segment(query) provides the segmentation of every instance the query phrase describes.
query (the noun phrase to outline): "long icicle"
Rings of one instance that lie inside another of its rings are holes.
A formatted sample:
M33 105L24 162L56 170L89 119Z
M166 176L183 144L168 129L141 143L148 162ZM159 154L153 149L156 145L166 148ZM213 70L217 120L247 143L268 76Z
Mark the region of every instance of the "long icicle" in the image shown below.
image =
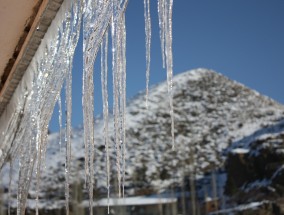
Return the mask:
M8 196L8 215L11 215L11 190L12 186L13 170L13 160L10 160L9 163L10 163L9 176L9 181Z
M34 117L34 120L32 120L34 128L33 134L35 139L36 149L36 197L35 202L36 200L36 215L40 214L39 213L39 209L38 207L39 197L40 182L41 172L41 168L43 157L43 148L45 147L45 143L42 142L42 136L41 136L44 132L41 128L41 121L43 119L35 119ZM40 79L43 79L43 83L47 82L44 79L44 74L46 73L45 62L43 59L39 65L39 71L38 75ZM35 94L35 98L38 103L42 98L42 90L43 89L38 86L36 87L37 91ZM33 114L38 114L38 110Z
M108 215L110 211L109 205L110 193L110 167L109 146L109 142L108 123L109 119L108 104L108 57L108 32L105 33L104 39L101 46L101 78L102 94L103 106L104 126L104 140L106 155L106 165L107 177L108 207Z
M158 12L159 22L160 34L161 50L163 66L164 69L166 67L165 56L165 0L158 0Z
M28 95L27 103L24 108L25 113L19 127L19 133L14 141L20 144L14 149L19 155L20 164L19 181L17 201L17 215L25 215L25 208L30 184L35 163L37 163L36 173L38 179L40 175L40 164L42 160L44 160L46 150L47 140L48 123L52 114L51 110L54 106L58 98L59 93L68 68L70 63L72 63L67 56L73 56L74 52L74 49L70 47L68 40L70 33L70 28L66 27L71 17L72 26L80 26L80 22L75 23L72 21L79 19L81 13L76 13L76 16L70 17L68 14L72 4L71 1L64 1L59 11L50 27L51 31L48 30L44 39L43 39L34 59L27 70L35 75L31 81L31 87ZM75 47L78 39L72 40L72 46ZM72 31L72 36L73 38L76 34Z
M174 125L174 118L173 97L173 67L172 46L172 16L173 0L158 0L158 9L159 17L160 33L161 45L163 60L163 65L165 61L167 73L167 85L169 97L170 110L171 122L171 128L172 146L173 150L175 148ZM165 56L165 60L164 59Z
M36 121L37 127L36 136L37 156L36 177L36 215L40 214L39 213L38 209L39 193L40 181L42 164L45 159L47 140L48 121L46 117L42 117L40 120L39 117ZM70 48L69 46L70 44L68 39L69 39L70 30L71 22L71 15L69 11L66 14L66 20L63 25L61 33L62 45L67 47ZM45 66L47 62L43 59L42 63L40 65L40 70L39 77L42 77L44 83L49 81L45 78L49 77L48 70ZM42 91L43 90L41 87L37 86L38 90L37 94L37 100L41 100L42 99L46 96ZM69 52L68 54L67 53L63 58L65 61L68 66L71 62L67 61ZM64 67L63 72L65 75L68 69L68 67ZM61 63L58 65L63 66ZM38 114L40 113L39 111Z
M126 109L126 37L125 18L125 14L123 14L122 17L120 30L121 38L121 85L122 89L121 90L122 94L120 95L122 99L121 102L121 120L122 132L121 136L122 144L122 164L123 168L122 177L122 195L124 199L125 192L124 187L125 189L125 181L126 161L126 113L125 115Z
M83 8L82 7L81 0L73 0L73 4L71 10L71 16L74 17L73 24L71 27L71 32L69 38L69 49L72 51L68 52L73 54L66 56L69 58L67 59L68 65L66 77L66 94L65 92L66 100L66 126L65 137L66 149L65 172L65 179L66 177L65 186L65 199L66 215L70 214L69 213L70 188L69 187L70 182L71 162L71 146L72 144L71 139L72 121L71 123L72 109L72 64L75 50L77 42L79 38L80 32L80 28L82 13Z
M149 86L150 71L151 49L151 25L150 6L150 0L144 0L144 9L145 27L145 36L146 56L146 109L148 109L148 104Z
M113 14L112 19L111 27L112 45L112 58L113 86L113 104L114 126L114 136L116 152L116 165L117 169L118 191L118 197L122 196L121 195L121 177L120 172L121 174L120 160L121 154L120 150L119 131L119 92L118 71L119 73L118 66L118 48L119 48L117 44L119 39L117 38L118 32L117 34L118 28L117 19L116 15L118 10L118 0L113 0L112 5Z
M94 153L94 130L93 95L93 75L94 61L96 57L99 46L100 47L102 39L109 25L109 22L112 16L112 1L104 1L86 0L84 7L85 11L84 16L84 42L83 47L84 53L83 86L83 105L84 127L84 135L85 149L86 151L85 160L86 183L89 191L89 198L90 214L93 214L93 208L92 210L93 200L93 184L94 174L93 170L94 164L93 165Z
M84 112L84 139L86 146L86 180L88 185L90 200L90 214L94 213L92 208L94 173L94 111L93 102L94 104L93 92L93 64L97 51L99 45L108 26L110 17L113 17L112 27L113 49L114 92L114 96L115 140L117 152L117 168L119 189L119 196L124 196L125 168L126 145L125 138L125 105L126 107L125 86L126 77L125 68L125 20L124 13L121 14L122 6L122 2L128 2L121 0L96 0L92 1L86 0L84 2L92 2L95 9L100 7L95 16L97 21L89 23L93 31L89 31L84 36L89 37L88 41L84 43L84 82L83 86L84 90L83 98ZM42 109L41 104L30 110L37 110L25 115L26 120L33 129L24 133L26 135L23 139L26 145L21 155L20 162L23 168L20 172L20 177L19 181L22 184L18 191L19 197L18 204L20 208L17 214L23 214L32 173L36 158L37 158L37 170L40 174L40 166L41 158L45 156L40 153L45 153L46 149L46 127L50 117L50 113L40 114ZM173 0L159 0L159 13L160 21L163 62L167 69L168 91L170 97L171 127L172 140L174 149L174 119L172 93L172 77L173 73L172 68L172 8ZM58 43L55 47L59 54L54 54L47 75L53 75L55 68L64 71L63 74L72 67L65 68L64 64L70 64L73 53L68 50L69 46L69 42L63 41L67 38L70 39L70 29L60 29L61 37ZM48 80L55 83L50 89L55 91L43 89L39 96L44 101L49 101L47 107L53 107L56 101L55 94L58 94L59 90L64 75L60 77ZM66 154L66 166L67 178L69 177L70 157L70 150L68 149L70 141L66 140L67 145ZM34 83L34 92L43 85L48 85L39 81ZM68 57L63 57L61 62L55 59L67 53ZM113 2L113 11L109 12L109 2ZM51 99L45 98L49 91L52 92ZM66 139L72 130L70 124L70 132L66 130ZM150 48L149 53L147 68L150 64ZM151 3L147 0L146 4L148 5L147 14ZM91 3L84 6L87 11ZM45 67L49 64L43 59ZM32 97L32 101L37 103L37 100ZM65 192L68 195L67 202L69 197L69 190ZM149 83L149 72L146 78ZM68 179L66 179L66 185L69 186ZM44 130L40 133L39 128ZM149 43L145 46L150 47Z
M66 79L66 121L65 140L66 148L65 167L65 180L66 178L65 185L65 201L66 211L66 215L69 215L69 200L70 196L69 191L69 185L70 181L69 177L70 173L71 155L71 124L72 104L72 70L69 70Z
M94 151L93 153L94 147L94 114L93 109L94 109L93 105L94 101L93 92L94 88L93 81L93 75L91 71L87 70L83 78L83 88L84 92L83 97L83 106L85 106L84 111L84 129L86 157L85 156L86 180L88 186L89 194L89 200L90 214L92 215L93 213L92 205L93 195L93 169Z
M20 168L19 175L19 182L17 200L17 215L24 215L25 213L25 209L27 197L31 179L34 166L37 155L37 152L35 146L34 148L35 139L35 135L31 135L32 132L33 134L34 128L34 123L31 123L32 129L28 131L29 135L24 136L24 141L26 145L26 146L21 153L19 163ZM33 122L35 121L33 117L31 117L31 121ZM28 137L32 137L32 139L28 139Z
M61 96L59 93L58 102L58 107L59 109L58 113L59 113L58 119L59 127L59 145L60 149L59 149L61 153L62 141L62 107Z
M37 139L36 143L37 145L37 158L36 175L36 215L40 214L39 213L38 203L39 201L39 194L40 182L41 170L42 156L42 151L43 143L42 145L40 140L41 136L41 131L39 125L39 121L37 121L38 127Z
M121 194L121 167L120 163L121 157L120 145L119 130L119 92L119 85L118 76L116 68L117 67L116 65L114 70L113 68L113 105L114 125L114 134L115 138L116 158L117 175L118 183L118 195L120 198Z
M166 19L167 26L166 35L166 54L167 68L168 86L170 105L171 125L172 146L173 150L175 146L174 126L174 117L173 98L173 66L172 47L172 14L173 0L169 0L167 10L166 12L168 15Z
M112 30L112 53L113 57L112 61L113 69L113 104L114 126L114 130L116 154L117 177L118 181L118 197L124 196L124 189L122 184L124 184L125 166L125 122L124 118L125 112L124 108L125 104L125 86L126 73L125 47L125 41L126 37L125 26L124 7L127 3L127 0L122 7L118 0L114 0L113 5Z

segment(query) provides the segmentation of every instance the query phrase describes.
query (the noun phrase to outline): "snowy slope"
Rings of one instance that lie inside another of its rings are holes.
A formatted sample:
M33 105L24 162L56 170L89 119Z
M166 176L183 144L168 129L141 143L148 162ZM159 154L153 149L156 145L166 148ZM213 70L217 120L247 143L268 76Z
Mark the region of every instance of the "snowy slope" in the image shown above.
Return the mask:
M213 71L204 69L197 69L180 74L174 77L173 86L175 129L175 138L176 150L172 152L169 107L166 83L162 83L151 88L149 94L149 109L145 110L145 94L141 93L128 102L126 118L127 157L126 180L126 194L145 194L164 191L172 184L180 184L184 175L188 175L191 167L191 154L193 155L194 165L197 172L197 177L202 177L204 172L208 172L216 167L223 167L229 147L240 147L240 140L247 138L254 138L253 134L266 128L273 127L284 118L284 107L271 99L260 94ZM42 176L41 189L41 198L53 201L64 199L64 163L65 155L64 144L59 148L59 133L49 135L49 145L46 157L46 167ZM95 176L96 184L95 197L105 196L106 190L106 183L105 152L102 139L103 129L103 123L102 118L96 119L95 136L96 147L95 156ZM72 136L72 156L73 162L71 176L72 185L71 190L75 193L75 186L84 187L84 157L83 134L82 127L73 129ZM115 165L112 164L112 194L115 194ZM112 133L112 118L109 122L111 133L110 140L113 140ZM34 183L30 192L30 197L34 197ZM284 129L282 125L274 132L280 132ZM83 199L87 197L86 191L83 190ZM9 175L5 174L6 187ZM114 162L114 153L112 149L112 162ZM114 142L110 144L114 149ZM9 169L3 169L7 173ZM192 148L193 153L189 153Z
M226 192L237 202L242 203L246 203L254 201L260 201L264 200L277 201L283 198L284 182L284 126L284 122L282 121L273 126L259 130L250 136L246 137L243 139L234 143L228 150L228 154L226 168L228 179L226 183Z
M176 150L174 153L171 149L169 107L167 97L167 89L165 84L161 84L152 89L149 100L150 104L149 112L144 108L143 95L139 95L138 97L131 101L128 107L128 127L127 132L129 155L131 155L129 168L131 173L144 168L142 163L145 163L145 176L149 183L155 185L165 186L170 183L174 176L181 176L182 168L176 169L175 166L183 167L185 172L188 172L190 161L189 155L190 147L194 148L194 159L196 162L196 168L201 172L207 171L214 165L222 165L223 160L222 153L230 144L238 141L260 129L274 124L283 117L283 107L272 100L235 82L231 81L223 76L212 71L200 69L181 74L175 77L174 82L174 99ZM163 180L158 179L163 175Z

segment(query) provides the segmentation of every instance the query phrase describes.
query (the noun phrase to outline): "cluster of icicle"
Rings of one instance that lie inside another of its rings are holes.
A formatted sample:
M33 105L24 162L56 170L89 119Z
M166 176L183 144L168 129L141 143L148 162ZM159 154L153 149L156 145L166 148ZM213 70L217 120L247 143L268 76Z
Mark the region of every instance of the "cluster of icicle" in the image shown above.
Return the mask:
M72 82L72 65L74 53L80 33L81 23L83 23L83 94L84 137L85 151L85 168L86 186L89 193L89 202L90 214L93 214L94 158L95 143L94 138L94 85L93 81L94 63L97 53L101 48L101 74L104 122L104 139L106 154L106 162L108 198L110 194L110 174L108 122L109 109L108 102L108 64L109 34L111 38L112 55L114 135L116 151L116 160L118 188L118 197L124 197L125 164L126 143L125 136L126 82L126 45L125 12L128 0L65 0L52 23L28 69L32 75L32 87L26 94L26 102L20 112L24 113L14 141L16 147L11 148L11 155L14 155L12 163L18 156L20 166L18 191L17 210L17 215L24 215L30 183L34 173L36 177L36 201L38 205L39 197L41 170L44 162L47 144L48 125L55 103L58 102L60 111L59 116L59 123L62 128L62 114L60 93L65 81L66 109L66 122L65 137L66 153L65 172L66 180L65 184L66 214L69 214L69 180L71 153L71 132L72 94L71 90ZM158 10L163 63L167 70L168 87L170 108L172 120L172 138L174 139L172 88L172 10L173 0L158 0ZM148 92L150 64L151 29L150 0L144 0L145 29L146 37L146 106L148 106ZM36 207L36 214L38 214L38 207ZM64 132L60 128L60 133Z

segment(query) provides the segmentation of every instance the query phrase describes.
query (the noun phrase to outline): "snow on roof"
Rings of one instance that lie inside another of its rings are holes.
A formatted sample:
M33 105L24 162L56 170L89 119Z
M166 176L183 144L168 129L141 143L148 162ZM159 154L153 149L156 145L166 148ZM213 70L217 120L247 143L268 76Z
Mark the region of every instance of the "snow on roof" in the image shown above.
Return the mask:
M213 200L211 197L207 196L205 199L205 202L209 202Z
M231 152L235 154L245 154L249 152L249 149L241 148L236 148L231 151Z
M247 210L249 209L254 210L258 208L260 206L264 204L268 203L270 202L265 200L263 201L257 202L253 202L246 204L235 206L237 207L221 210L214 212L210 213L210 215L219 214L229 214L234 212Z
M165 204L176 203L178 199L174 198L163 198L153 197L137 196L139 197L135 197L117 198L110 198L109 201L109 206L123 206L146 205ZM104 207L108 206L108 199L106 198L96 201L94 201L94 206L99 206ZM90 203L87 201L83 201L82 204L83 206L87 205L86 206Z

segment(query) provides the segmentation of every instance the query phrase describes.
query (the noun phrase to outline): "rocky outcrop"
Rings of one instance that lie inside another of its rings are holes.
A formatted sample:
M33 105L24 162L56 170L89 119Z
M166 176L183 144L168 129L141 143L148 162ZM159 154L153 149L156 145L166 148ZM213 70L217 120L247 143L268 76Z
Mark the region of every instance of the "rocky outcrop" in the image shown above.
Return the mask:
M222 210L221 210L217 212L209 214L211 215L229 215L227 214L234 215L281 215L283 214L280 208L276 203L268 201L262 201L260 202L252 202L248 204L245 204L239 205L235 207Z
M234 149L230 151L227 160L226 165L227 177L226 188L225 190L227 195L231 196L234 202L239 203L246 203L255 201L270 200L276 200L284 197L284 165L284 132L276 133L268 133L256 137L253 141L246 143L247 147L246 149ZM284 126L284 122L277 125L280 127Z

